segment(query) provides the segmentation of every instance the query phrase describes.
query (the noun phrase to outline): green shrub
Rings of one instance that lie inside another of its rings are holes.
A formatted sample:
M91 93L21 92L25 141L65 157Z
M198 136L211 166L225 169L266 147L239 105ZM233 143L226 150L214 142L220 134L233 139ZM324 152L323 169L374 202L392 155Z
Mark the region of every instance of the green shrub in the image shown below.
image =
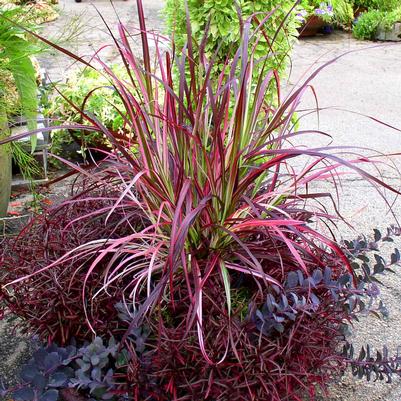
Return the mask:
M23 29L13 23L23 24L30 29L33 29L26 17L22 8L16 7L9 9L0 5L0 101L1 105L6 111L8 117L19 114L23 114L28 120L36 118L36 114L38 107L36 96L37 88L37 72L35 68L35 64L32 58L38 51L37 47L31 40ZM31 124L30 128L34 129L34 124Z
M398 8L384 14L383 19L381 23L381 26L386 30L391 30L396 22L400 22L401 20L401 7L398 7Z
M331 3L333 7L334 13L334 20L338 25L345 26L349 26L352 22L354 17L352 4L347 0L331 0Z
M400 4L399 0L354 0L354 6L357 7L361 7L370 10L390 11L396 9Z
M13 116L21 114L21 105L17 88L14 81L13 74L9 71L7 67L2 68L4 64L0 60L0 72L1 76L0 81L0 86L1 96L3 100L2 102L8 116Z
M55 2L51 0L0 0L0 11L2 8L9 10L17 8L22 11L24 23L35 24L41 24L47 22L53 21L58 17L57 6L55 6Z
M394 10L401 5L399 0L376 0L377 5L377 9L383 11L390 11Z
M355 38L362 40L370 40L374 39L378 28L382 21L384 16L383 12L376 10L372 10L365 13L361 14L357 20L353 29L353 34Z
M103 123L106 128L114 132L124 131L124 119L119 110L123 109L123 104L120 96L116 93L115 88L111 85L109 80L103 76L100 72L89 68L84 68L73 73L68 79L66 83L58 88L59 92L50 100L48 108L45 112L47 116L64 123L82 123L82 114L71 105L73 104L93 115ZM53 151L59 154L61 146L65 143L70 143L74 140L80 143L84 148L89 147L103 147L107 142L103 135L96 132L91 132L80 130L74 130L73 132L59 131L54 132L52 140L53 144ZM113 70L117 75L122 76L123 74L122 68L113 65Z
M394 24L395 23L401 21L401 6L392 11L384 12L385 11L372 10L365 13L361 14L356 23L354 27L353 32L355 38L363 40L370 40L375 39L375 36L378 29L381 28L385 30L391 30Z
M352 4L347 0L333 0L329 1L313 0L302 0L300 3L300 7L306 11L306 15L310 16L313 15L317 15L321 18L327 23L333 23L340 26L349 26L354 18Z
M353 5L354 3L354 7L359 8L374 9L378 9L378 0L354 0Z
M283 0L279 6L276 0L242 0L238 2L244 20L256 13L256 18L260 21L273 11L272 15L264 25L266 36L258 37L260 40L255 49L255 60L260 59L269 55L270 57L267 61L266 70L276 69L282 75L288 64L289 56L298 35L297 29L300 25L300 21L296 17L295 12L289 13L296 3L292 0ZM188 0L188 7L193 37L197 43L201 43L209 20L210 22L208 41L206 45L206 56L211 58L219 48L216 63L216 73L224 63L227 56L234 53L238 49L240 42L240 33L237 10L235 4L232 0L221 0L217 2L213 0ZM167 0L165 11L167 30L173 37L177 48L182 50L187 40L186 17L184 0ZM260 63L254 73L257 78L262 68ZM257 26L256 20L253 26ZM278 29L282 23L282 29Z

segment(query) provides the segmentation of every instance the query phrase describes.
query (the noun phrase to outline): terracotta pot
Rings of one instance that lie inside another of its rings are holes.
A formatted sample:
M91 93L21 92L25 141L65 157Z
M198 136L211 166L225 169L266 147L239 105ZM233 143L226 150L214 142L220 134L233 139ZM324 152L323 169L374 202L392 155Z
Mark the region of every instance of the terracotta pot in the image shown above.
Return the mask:
M314 15L309 17L303 26L298 29L299 33L299 37L308 37L315 36L326 24L323 20L323 19L316 15Z

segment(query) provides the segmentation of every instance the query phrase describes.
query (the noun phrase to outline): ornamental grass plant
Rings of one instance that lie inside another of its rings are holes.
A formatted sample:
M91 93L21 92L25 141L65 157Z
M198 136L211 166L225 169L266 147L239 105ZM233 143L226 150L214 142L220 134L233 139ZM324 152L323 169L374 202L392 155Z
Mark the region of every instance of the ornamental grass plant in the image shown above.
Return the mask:
M326 135L318 130L299 131L292 122L302 98L322 66L284 97L277 74L265 67L255 82L253 68L258 61L248 45L262 37L261 26L251 30L251 18L240 23L241 45L233 54L228 54L217 82L211 79L215 60L205 55L206 38L200 44L189 39L182 53L174 54L166 47L166 39L146 30L142 0L137 0L140 29L138 35L131 35L121 23L114 41L127 72L127 79L118 78L98 52L90 63L56 45L58 49L107 77L124 106L116 109L133 135L116 136L99 119L72 104L81 115L84 123L56 127L101 132L114 147L100 164L82 168L64 161L80 175L70 198L36 217L17 237L3 244L0 275L2 313L12 312L21 318L21 327L52 346L39 349L22 374L22 384L14 389L13 399L26 401L40 399L55 401L68 388L78 397L89 396L100 399L131 399L139 401L230 400L281 401L315 399L318 388L325 390L328 382L348 365L359 366L344 336L344 327L365 311L379 313L383 308L373 276L399 262L399 252L388 263L375 257L377 269L369 268L370 260L365 254L377 248L360 241L340 244L333 233L339 216L326 210L321 201L335 199L336 188L345 172L359 175L371 183L373 190L398 192L364 169L378 159L366 157L357 148L308 147L308 136ZM333 194L313 192L314 182L333 180ZM142 59L133 53L131 40L142 41ZM266 91L274 91L279 102L275 107L267 102ZM294 137L305 138L302 145L291 144ZM189 17L186 24L188 37L192 38ZM357 264L363 254L365 268ZM173 79L173 70L179 72L179 79ZM362 377L370 369L364 363ZM196 45L199 56L193 54Z

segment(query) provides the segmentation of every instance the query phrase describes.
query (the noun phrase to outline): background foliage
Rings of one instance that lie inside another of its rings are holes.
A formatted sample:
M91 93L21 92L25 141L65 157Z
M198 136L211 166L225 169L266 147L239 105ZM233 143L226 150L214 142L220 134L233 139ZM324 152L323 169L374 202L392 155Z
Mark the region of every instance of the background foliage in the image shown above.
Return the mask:
M388 31L393 28L394 23L401 22L401 6L398 0L375 0L373 1L356 3L360 6L366 8L366 11L359 15L355 23L353 30L354 37L361 40L375 40L379 29L383 29Z
M91 114L98 119L109 129L117 134L119 132L123 133L126 125L124 121L124 116L123 111L124 105L120 97L111 83L109 78L100 72L89 68L82 68L84 69L74 71L68 78L66 83L57 85L57 90L51 95L45 111L45 114L52 119L54 125L69 123L80 123L83 119L81 110ZM91 147L100 147L102 148L110 146L108 141L103 135L96 132L85 132L81 130L55 130L52 134L52 151L56 153L61 153L61 150L65 143L70 143L75 140L84 148ZM111 66L113 73L122 78L127 75L123 68L117 65Z
M1 100L7 111L11 114L18 112L20 107L23 114L30 122L31 129L35 128L35 124L32 120L36 120L36 115L38 107L37 93L36 70L33 62L31 58L39 49L30 41L23 29L13 24L16 22L25 23L25 18L23 10L17 7L11 10L5 10L0 7L0 89L2 92Z
M263 61L268 54L266 64L266 71L275 70L283 75L289 63L291 51L298 35L297 29L300 25L300 22L291 11L295 6L293 0L284 0L279 3L273 0L260 0L256 1L242 0L238 2L242 17L244 21L254 15L253 26L255 27L267 17L263 25L263 34L258 39L258 43L253 37L250 46L254 45L255 62ZM234 2L229 0L222 0L217 2L209 0L188 0L188 8L191 25L192 35L196 43L201 43L206 31L208 32L208 39L205 45L205 56L211 60L217 51L215 72L220 73L228 57L233 56L240 45L241 37L238 12ZM183 0L167 0L165 10L167 30L172 36L179 53L187 41L186 14ZM261 71L263 63L261 62L253 68L256 80ZM196 48L194 54L199 54Z

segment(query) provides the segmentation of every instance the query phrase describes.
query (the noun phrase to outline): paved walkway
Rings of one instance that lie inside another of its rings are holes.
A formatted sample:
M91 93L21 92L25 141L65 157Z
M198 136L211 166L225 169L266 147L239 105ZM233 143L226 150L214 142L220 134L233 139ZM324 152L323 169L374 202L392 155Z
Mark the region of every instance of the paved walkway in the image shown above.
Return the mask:
M348 34L340 33L327 37L304 40L297 45L293 56L291 77L287 87L291 87L304 72L319 59L318 64L351 50L359 50L345 56L324 70L314 81L314 86L318 94L320 107L335 106L374 116L390 124L401 127L401 44L371 48L375 44L356 42ZM333 144L369 147L384 153L401 152L401 134L363 117L341 111L332 110L320 113L320 128L333 135ZM387 212L381 197L363 181L356 177L346 177L343 183L341 210L356 228L354 233L347 227L341 225L341 233L354 236L358 233L370 233L374 227L384 228L395 221ZM383 296L390 310L390 317L386 322L367 318L358 325L357 341L361 344L368 342L378 346L385 343L394 348L401 343L400 329L401 315L401 267L400 274L386 277ZM81 55L87 55L106 42L111 44L111 39L95 8L87 2L76 3L71 0L60 0L61 17L46 28L46 35L53 36L74 17L80 15L85 27L77 43L69 46ZM346 376L339 385L333 386L333 400L352 401L401 401L401 385L367 384ZM64 78L71 63L62 56L49 55L42 60L54 81ZM137 26L135 1L115 1L115 7L122 20L131 28ZM144 0L149 29L160 28L161 21L160 12L163 2L156 0ZM117 20L113 9L107 0L93 2L98 10L106 19L113 29ZM381 166L383 174L391 184L400 187L400 180L394 174L393 170L385 166ZM317 129L316 115L302 120L301 128ZM314 107L313 95L307 94L303 102L304 107ZM307 143L319 145L328 142L312 136ZM398 200L393 207L397 215L401 216L401 205ZM113 58L113 53L109 51L108 57Z
M299 43L295 50L293 58L293 73L290 82L294 83L303 72L320 57L319 65L339 55L352 51L322 71L312 83L317 92L321 108L335 106L375 117L387 123L401 128L401 45L388 44L379 46L375 43L354 41L348 34L341 33L322 38L310 38ZM333 110L320 113L320 128L332 135L333 145L356 146L367 147L387 154L401 151L401 133L388 128L364 117L338 110ZM342 213L355 228L356 233L370 234L375 226L384 229L394 221L379 194L364 181L355 176L344 177L341 192L342 200L340 205ZM401 266L398 275L389 275L383 279L384 285L381 296L391 312L386 322L373 317L362 319L355 329L355 343L361 345L369 343L381 350L382 344L387 344L393 351L401 342L400 330L401 314ZM401 401L401 386L398 379L391 385L377 382L367 384L365 380L360 381L350 376L345 376L340 383L332 388L333 400L350 401ZM380 164L381 173L387 182L400 190L401 181L392 168ZM317 116L311 116L302 121L301 128L317 127ZM303 100L304 107L315 107L313 95L309 94ZM401 217L401 203L399 198L392 207L396 215ZM340 225L341 234L350 237L356 236L344 225ZM309 143L321 145L328 141L312 137ZM396 167L401 168L401 159L397 158ZM321 185L326 191L329 185ZM370 169L373 174L378 175L374 170Z
M113 40L108 28L115 34L117 34L117 25L119 18L133 33L138 26L136 4L135 0L114 0L114 10L109 0L96 0L92 2L85 0L80 3L76 3L72 0L59 0L60 16L56 21L45 26L44 34L46 38L60 40L60 32L66 32L67 36L72 34L73 38L67 43L61 43L63 47L86 59L90 58L101 46L113 44ZM50 77L54 81L62 80L74 66L74 62L56 52L52 52L41 58L41 65L45 67ZM148 30L161 29L161 10L163 6L163 0L144 0L146 21ZM102 50L101 55L107 59L112 60L118 57L116 51L111 46ZM107 23L108 29L104 24L103 17ZM138 52L140 49L140 41L138 40Z

